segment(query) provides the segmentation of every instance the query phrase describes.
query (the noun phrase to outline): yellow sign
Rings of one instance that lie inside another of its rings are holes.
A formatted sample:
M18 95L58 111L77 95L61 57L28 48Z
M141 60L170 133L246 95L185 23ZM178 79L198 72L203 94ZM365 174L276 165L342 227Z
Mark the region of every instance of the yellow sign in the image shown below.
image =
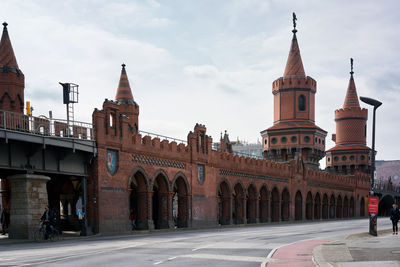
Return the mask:
M30 101L26 101L26 114L30 116L31 114L31 110Z

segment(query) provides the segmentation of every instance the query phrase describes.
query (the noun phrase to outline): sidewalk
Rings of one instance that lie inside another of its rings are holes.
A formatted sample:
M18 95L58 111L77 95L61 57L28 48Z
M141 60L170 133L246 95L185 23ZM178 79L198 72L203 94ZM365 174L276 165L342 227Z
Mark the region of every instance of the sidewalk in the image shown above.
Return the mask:
M347 236L343 239L325 243L315 247L313 250L313 255L314 261L318 266L325 267L339 266L346 267L353 267L357 266L368 267L373 267L377 266L382 267L400 266L400 235L392 235L391 229L378 231L378 236L374 237L366 233L351 235Z

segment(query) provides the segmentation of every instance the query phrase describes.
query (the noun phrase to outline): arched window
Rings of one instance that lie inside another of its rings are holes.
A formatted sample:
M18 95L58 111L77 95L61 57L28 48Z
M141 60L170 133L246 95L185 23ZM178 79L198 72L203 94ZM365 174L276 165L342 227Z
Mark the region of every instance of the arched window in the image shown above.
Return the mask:
M300 95L299 97L298 106L300 111L305 111L306 109L306 99L304 95Z

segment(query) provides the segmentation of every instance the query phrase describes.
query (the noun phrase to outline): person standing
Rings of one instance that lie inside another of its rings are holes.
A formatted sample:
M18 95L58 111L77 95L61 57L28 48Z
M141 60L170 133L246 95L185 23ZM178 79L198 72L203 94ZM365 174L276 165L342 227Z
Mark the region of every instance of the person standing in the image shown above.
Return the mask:
M400 219L400 213L399 209L396 204L393 204L390 213L390 218L392 222L393 228L393 235L398 234L398 222Z
M2 235L5 235L7 230L8 230L9 225L10 221L10 216L9 211L5 208L3 208L1 216L2 231Z
M136 228L136 223L137 215L136 210L132 209L130 211L130 215L129 220L130 218L132 230L135 230Z

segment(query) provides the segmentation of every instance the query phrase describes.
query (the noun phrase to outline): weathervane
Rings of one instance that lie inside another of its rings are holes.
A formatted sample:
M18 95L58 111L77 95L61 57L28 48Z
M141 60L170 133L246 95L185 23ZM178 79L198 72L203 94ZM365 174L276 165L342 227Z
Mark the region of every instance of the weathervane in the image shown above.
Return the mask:
M297 32L296 27L296 22L297 18L295 12L293 12L293 24L294 30L293 28L292 32L295 33Z
M351 67L351 71L350 74L353 75L354 74L353 69L353 58L350 58Z

